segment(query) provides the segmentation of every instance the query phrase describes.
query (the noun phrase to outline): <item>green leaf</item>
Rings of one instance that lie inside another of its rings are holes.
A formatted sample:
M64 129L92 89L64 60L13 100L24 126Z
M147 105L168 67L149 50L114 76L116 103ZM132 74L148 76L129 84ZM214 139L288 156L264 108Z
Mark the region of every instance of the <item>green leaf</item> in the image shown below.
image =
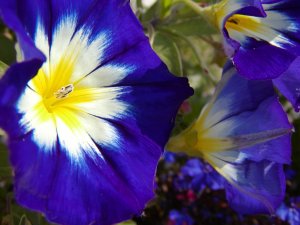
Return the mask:
M182 63L182 59L177 45L173 39L168 35L161 32L156 32L155 34L153 43L153 47L155 51L160 57L168 67L171 72L177 75L183 75Z
M200 16L195 16L191 17L182 19L179 20L174 23L168 25L167 28L170 30L176 31L178 33L185 36L197 36L210 35L216 33L216 30L212 27Z
M0 44L1 42L0 49L0 61L2 61L7 64L10 64L16 61L15 56L14 41L6 36L7 35L1 34L0 35Z
M11 175L11 170L8 157L8 152L5 146L6 145L0 144L0 180L9 178L13 175Z
M133 221L131 220L127 220L129 221L125 221L114 225L135 225L137 224Z
M8 67L9 66L4 63L5 62L0 61L0 78L3 76L6 71Z
M161 18L168 16L171 12L171 9L170 11L173 1L174 0L159 0L161 13Z
M168 9L172 6L173 0L161 0L162 3L161 3L164 9Z
M157 20L157 19L159 16L159 5L157 1L156 3L152 5L149 9L145 10L147 11L141 15L140 19L143 24L152 23L153 23L153 21Z

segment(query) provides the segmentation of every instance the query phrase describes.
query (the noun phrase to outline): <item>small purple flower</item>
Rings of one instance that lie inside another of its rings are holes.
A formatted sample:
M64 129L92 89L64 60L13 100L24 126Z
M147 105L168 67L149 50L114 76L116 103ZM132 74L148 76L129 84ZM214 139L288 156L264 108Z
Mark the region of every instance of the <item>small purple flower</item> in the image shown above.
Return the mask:
M176 160L176 154L168 151L165 151L163 155L163 159L165 163L174 163Z
M187 161L185 165L181 168L181 173L185 179L185 180L189 180L188 184L191 189L197 192L201 192L204 188L208 188L212 190L216 190L224 188L223 183L223 179L209 164L205 162L200 159L195 158Z
M288 222L291 225L299 225L300 223L300 208L298 207L289 207L284 203L282 203L280 207L277 209L276 214L278 217L284 221Z
M169 218L167 222L167 225L193 225L194 223L193 219L187 214L183 212L176 210L171 210L169 214Z

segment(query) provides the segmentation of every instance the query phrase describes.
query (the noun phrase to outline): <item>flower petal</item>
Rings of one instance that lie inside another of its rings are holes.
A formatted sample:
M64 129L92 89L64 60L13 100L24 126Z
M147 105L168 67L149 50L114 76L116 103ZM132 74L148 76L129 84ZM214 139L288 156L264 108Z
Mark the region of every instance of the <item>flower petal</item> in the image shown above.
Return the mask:
M0 15L5 24L13 30L15 31L18 41L21 47L24 59L29 60L35 58L39 58L45 60L45 58L42 54L34 45L32 39L34 32L34 28L36 25L36 20L38 19L37 12L41 12L42 14L50 16L48 13L49 11L46 6L45 2L43 2L38 0L30 1L30 4L26 1L18 1L15 0L11 1L0 1ZM49 28L49 24L44 20L45 27ZM19 20L21 16L23 20ZM20 15L17 14L20 13Z
M240 74L244 76L249 79L260 79L262 80L275 78L279 76L288 69L289 65L293 62L296 56L285 50L271 45L265 42L259 41L259 42L253 39L247 39L248 43L240 47L233 57L232 60Z
M206 130L204 134L205 138L220 139L225 139L230 142L227 147L228 150L236 149L240 149L241 158L247 158L255 161L259 161L265 159L281 163L290 163L290 136L284 134L288 134L292 128L288 121L287 117L280 104L273 89L271 81L263 81L247 80L239 76L234 68L229 64L225 70L220 84L213 100L202 115L207 115L205 119L202 119L204 123L203 128ZM224 144L220 150L226 148Z
M15 119L14 114L15 108L14 106L18 100L20 95L24 91L26 84L36 73L38 69L42 64L44 59L43 58L39 58L40 54L39 53L36 59L35 59L12 65L6 72L4 76L0 79L0 109L1 107L0 116L0 125L1 127L9 129L10 125L10 121L13 117ZM12 130L11 129L12 133L19 132L16 130Z
M268 160L263 160L259 162L255 162L247 160L241 163L229 162L224 160L217 152L216 154L208 156L207 160L211 163L218 172L225 177L228 182L226 186L225 185L227 199L231 207L238 212L242 214L272 213L275 213L275 209L279 206L283 199L285 194L285 178L282 165Z
M278 88L281 93L291 102L295 110L295 111L299 112L300 108L300 80L299 76L300 70L300 57L298 57L291 65L287 71L282 74L279 78L273 80L274 85Z

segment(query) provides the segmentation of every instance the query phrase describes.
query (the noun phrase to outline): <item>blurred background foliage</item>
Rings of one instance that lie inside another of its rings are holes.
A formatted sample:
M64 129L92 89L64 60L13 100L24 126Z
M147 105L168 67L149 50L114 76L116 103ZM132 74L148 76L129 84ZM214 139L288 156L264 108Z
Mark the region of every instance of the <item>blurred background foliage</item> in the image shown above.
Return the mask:
M198 159L193 159L183 155L175 155L167 152L159 164L156 179L157 186L156 197L148 205L142 215L121 224L126 225L142 224L147 225L184 225L201 224L205 225L224 224L289 224L293 225L300 224L300 191L299 187L300 177L300 154L299 150L300 142L300 119L299 114L294 113L290 105L282 97L282 102L295 129L292 140L293 146L292 165L286 168L287 178L287 192L284 206L289 210L279 217L274 215L241 216L230 209L226 201L225 194L222 188L222 181L206 163ZM195 91L195 95L183 103L178 114L175 127L173 133L178 133L189 125L199 114L204 105L210 97L221 76L222 67L226 60L222 47L221 39L217 30L209 25L202 16L197 14L181 0L132 0L130 4L141 22L153 48L167 65L171 72L179 76L186 76ZM0 225L44 225L49 224L41 214L27 210L18 205L14 200L12 179L13 173L9 165L9 154L4 144L0 144ZM0 22L0 75L2 75L9 65L16 61L15 38L13 33ZM216 0L196 1L201 6L215 3ZM1 133L1 141L5 144L5 134Z

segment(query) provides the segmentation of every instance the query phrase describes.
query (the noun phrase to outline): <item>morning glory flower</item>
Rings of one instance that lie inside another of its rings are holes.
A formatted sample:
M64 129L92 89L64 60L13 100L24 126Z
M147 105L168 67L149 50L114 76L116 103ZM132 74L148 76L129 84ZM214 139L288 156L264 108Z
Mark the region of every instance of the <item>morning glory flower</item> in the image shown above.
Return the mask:
M14 172L15 199L23 206L44 213L48 220L64 225L93 224L110 224L125 220L136 214L140 214L146 204L153 196L154 176L157 164L169 135L178 108L183 100L193 93L186 79L173 77L165 66L152 50L140 25L131 10L128 1L120 0L73 1L67 0L28 0L18 1L0 1L0 14L3 21L15 32L21 49L23 61L12 65L0 81L0 126L7 132L10 158Z
M213 21L223 34L225 52L231 58L239 73L249 79L264 79L275 78L279 76L286 70L296 57L300 55L300 44L299 40L300 34L300 1L296 0L224 0L219 3L211 7L213 14Z
M291 126L288 121L287 116L283 110L273 89L272 81L267 81L247 80L240 76L232 64L228 64L224 69L222 80L218 86L214 95L195 122L180 134L170 139L167 149L176 152L184 152L192 156L200 157L210 163L215 170L227 180L224 185L225 187L227 200L233 209L242 214L267 213L274 213L276 208L280 205L285 193L285 177L282 165L290 163L290 136Z

